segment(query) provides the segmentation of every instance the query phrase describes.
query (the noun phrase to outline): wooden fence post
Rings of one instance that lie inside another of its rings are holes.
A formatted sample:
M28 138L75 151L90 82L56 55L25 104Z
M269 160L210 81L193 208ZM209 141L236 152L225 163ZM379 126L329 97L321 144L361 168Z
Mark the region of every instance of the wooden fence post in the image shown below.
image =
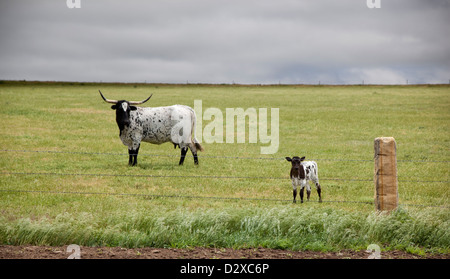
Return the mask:
M374 153L375 169L374 173L375 193L375 202L376 210L383 211L390 211L396 209L398 205L398 187L397 170L396 147L395 139L391 137L380 137L375 139L374 144Z

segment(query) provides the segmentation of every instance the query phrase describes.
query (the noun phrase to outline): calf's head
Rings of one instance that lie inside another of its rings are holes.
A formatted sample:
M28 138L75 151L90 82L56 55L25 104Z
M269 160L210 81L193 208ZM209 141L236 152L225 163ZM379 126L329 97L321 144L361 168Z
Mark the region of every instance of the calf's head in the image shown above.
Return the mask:
M291 158L289 157L285 157L287 161L291 162L292 167L291 165L290 177L298 177L302 179L306 178L305 177L304 169L302 165L301 164L302 161L304 161L305 157L301 157L295 156Z

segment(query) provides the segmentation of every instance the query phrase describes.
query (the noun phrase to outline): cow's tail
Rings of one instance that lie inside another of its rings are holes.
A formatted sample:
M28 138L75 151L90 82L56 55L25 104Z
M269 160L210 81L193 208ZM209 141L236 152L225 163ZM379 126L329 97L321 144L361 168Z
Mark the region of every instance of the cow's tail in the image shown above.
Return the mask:
M192 121L192 125L193 133L192 131L193 137L193 144L194 144L196 149L202 151L204 151L204 149L200 144L196 137L196 115L194 110L192 109L191 108L192 118L191 116Z

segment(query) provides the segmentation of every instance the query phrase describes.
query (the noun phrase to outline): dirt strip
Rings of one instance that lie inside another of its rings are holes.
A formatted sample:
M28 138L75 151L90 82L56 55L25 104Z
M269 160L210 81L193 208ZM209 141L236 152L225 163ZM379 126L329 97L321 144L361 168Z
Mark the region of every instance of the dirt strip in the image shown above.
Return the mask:
M338 252L291 251L285 250L258 248L241 249L221 248L203 248L199 247L187 249L147 248L135 248L131 249L118 247L87 247L81 246L79 250L79 257L82 259L366 259L373 254L363 250L359 251L345 250ZM65 259L71 256L76 256L78 252L75 250L66 251L68 246L59 247L41 246L20 246L0 245L0 259ZM381 259L450 259L450 254L428 254L424 256L412 254L402 251L381 251L380 255Z

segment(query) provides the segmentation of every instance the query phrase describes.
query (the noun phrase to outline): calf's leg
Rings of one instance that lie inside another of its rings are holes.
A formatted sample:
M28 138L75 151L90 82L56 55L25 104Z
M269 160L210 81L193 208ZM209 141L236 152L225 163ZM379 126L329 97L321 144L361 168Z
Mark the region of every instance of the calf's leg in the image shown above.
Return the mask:
M302 187L300 191L301 204L302 203L303 203L304 189L304 187Z
M322 202L321 195L321 188L319 183L317 183L316 186L319 197L319 202Z
M296 199L297 191L295 188L293 191L293 203L296 203Z
M307 194L307 201L309 201L311 192L311 188L308 182L306 188Z

